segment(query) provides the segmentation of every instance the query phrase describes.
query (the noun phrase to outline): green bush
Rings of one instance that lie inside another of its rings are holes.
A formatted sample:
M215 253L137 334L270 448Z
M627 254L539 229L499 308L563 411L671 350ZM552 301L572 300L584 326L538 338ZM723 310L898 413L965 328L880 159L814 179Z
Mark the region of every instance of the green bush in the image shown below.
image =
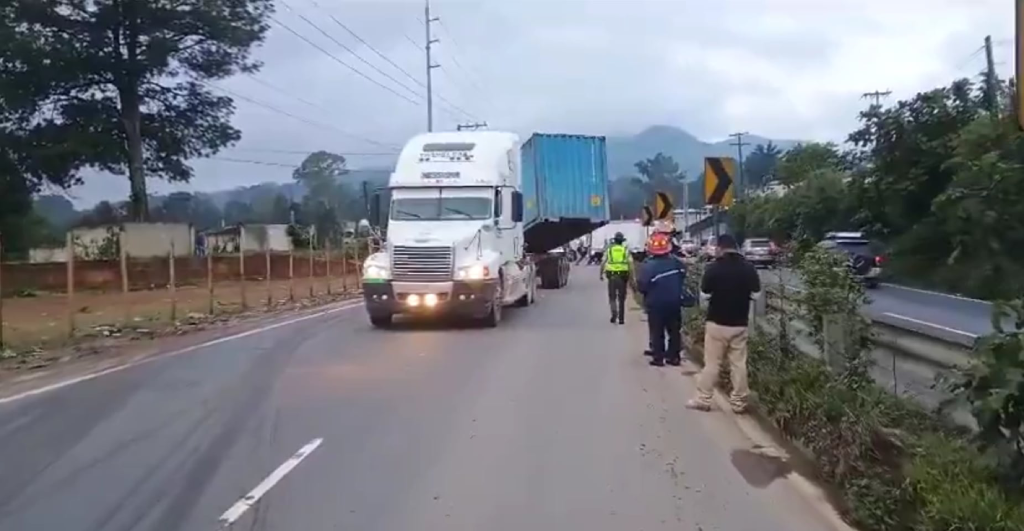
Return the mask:
M802 255L797 267L807 291L796 298L796 315L783 315L781 323L796 318L810 320L820 347L825 316L838 316L851 327L842 369L836 371L823 361L800 354L785 333L771 334L754 326L749 343L750 378L760 410L782 433L810 453L821 478L836 489L843 517L864 531L1024 530L1024 497L1000 484L1002 462L973 444L971 435L907 400L892 395L870 382L866 352L870 331L858 314L864 299L863 291L834 257L812 248ZM703 310L687 311L686 328L697 347L703 332ZM1001 401L1000 427L1012 426L1011 407ZM977 383L972 388L980 396L986 388ZM992 387L1007 380L986 379ZM691 271L691 282L699 282L697 271Z

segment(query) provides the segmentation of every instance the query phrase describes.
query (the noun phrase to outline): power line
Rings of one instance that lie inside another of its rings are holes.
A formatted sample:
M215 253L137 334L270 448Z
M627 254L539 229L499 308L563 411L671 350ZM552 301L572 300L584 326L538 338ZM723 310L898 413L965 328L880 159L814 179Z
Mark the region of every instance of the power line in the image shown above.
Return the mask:
M250 164L267 166L278 167L283 167L293 169L300 167L295 164L289 164L273 162L244 159L240 159L228 157L216 157L210 157L207 159L211 160L235 163Z
M470 83L478 90L483 91L474 79L475 76L471 75L469 71L461 65L460 61L458 61L457 54L453 51L450 57L453 63L465 76ZM439 24L444 30L456 50L461 50L462 48L458 43L450 29L444 24L443 20L438 19Z
M861 97L864 99L870 98L874 99L874 105L879 106L881 105L881 99L889 96L892 94L891 90L880 91L876 90L875 91L863 93Z
M378 73L404 89L415 95L416 92L403 83L393 77L365 59L346 45L336 39L308 18L287 4L284 0L280 0L282 5L315 29L324 36L349 53L357 59Z
M329 18L337 25L343 29L367 48L399 71L414 82L425 87L425 85L400 66L374 47L346 25L324 9L316 0L309 0L310 3L326 13Z
M345 156L393 156L398 155L399 150L384 152L340 152L327 149L322 150L318 149L300 150L296 150L269 148L247 148L235 147L234 150L241 151L245 151L257 153L269 153L293 155L309 155L317 151L327 151L333 154Z
M229 89L207 82L202 82L209 86L225 93L233 97L238 98L271 111L305 123L313 126L332 130L349 137L360 140L367 143L384 147L394 148L395 146L380 142L352 133L346 131L335 126L307 119L280 109L260 101L238 93Z
M364 73L340 59L336 56L322 47L313 42L295 30L271 16L271 20L292 34L315 48L346 68L381 88L406 101L415 105L419 105L419 103L370 77Z
M252 74L248 74L252 80L265 87L273 91L288 97L293 98L319 111L326 111L323 107L319 105L287 91L259 78Z
M406 70L377 49L354 31L331 14L324 9L316 0L308 0L312 5L325 12L332 21L347 32L372 52L392 66L421 87L426 88L425 84L412 75ZM458 112L474 120L473 115L438 94L437 98ZM415 93L415 91L403 85L402 86L411 92ZM345 47L351 53L358 56L355 52Z

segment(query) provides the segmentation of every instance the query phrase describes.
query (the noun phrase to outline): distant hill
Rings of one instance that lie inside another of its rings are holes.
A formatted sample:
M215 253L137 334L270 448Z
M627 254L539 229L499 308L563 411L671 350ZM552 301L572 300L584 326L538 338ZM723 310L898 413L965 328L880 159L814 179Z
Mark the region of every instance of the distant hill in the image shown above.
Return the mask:
M269 182L265 183L204 194L211 199L221 208L230 201L235 200L250 204L257 197L265 196L269 193L281 193L293 201L300 202L306 192L303 186L294 182L275 183ZM342 179L356 186L361 186L360 182L367 181L370 193L377 188L385 186L392 170L388 168L364 168L351 170Z
M736 152L729 140L714 143L702 141L684 130L673 126L655 125L631 136L607 136L607 145L609 172L613 179L637 174L634 164L638 161L655 156L659 152L672 156L691 180L697 178L703 170L703 159L707 156L735 156ZM289 181L281 183L270 182L209 193L197 194L209 197L221 209L232 199L250 204L254 198L280 193L295 201L299 201L306 193L300 184ZM42 215L58 226L65 226L75 221L82 214L69 205L65 198L54 196L43 196L38 199ZM353 169L343 179L357 186L366 181L370 190L385 186L395 161L386 161L381 167ZM744 140L751 145L745 149L751 150L759 144L766 144L771 141L784 151L799 142L791 140L772 140L756 135L747 135ZM165 196L153 196L150 204L161 204ZM126 198L110 198L117 203Z
M633 136L625 137L607 137L607 147L609 171L612 179L637 174L634 164L638 161L652 157L659 152L672 157L686 173L689 179L696 179L703 170L704 158L708 156L737 156L736 146L730 145L731 140L712 143L702 141L684 130L670 126L659 125L650 127ZM799 141L770 139L756 135L747 135L743 140L751 146L745 146L745 154L759 144L767 144L770 140L781 149L786 150L797 144Z

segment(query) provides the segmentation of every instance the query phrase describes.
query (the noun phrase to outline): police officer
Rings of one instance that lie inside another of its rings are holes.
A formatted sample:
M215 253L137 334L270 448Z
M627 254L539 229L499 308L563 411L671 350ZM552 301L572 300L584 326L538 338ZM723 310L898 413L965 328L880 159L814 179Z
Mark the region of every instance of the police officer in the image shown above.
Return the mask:
M620 231L614 235L612 245L608 246L604 254L604 260L600 274L600 278L608 277L608 296L611 313L610 323L624 324L624 310L627 287L629 283L631 269L629 253L624 243L626 238Z
M681 363L681 347L682 305L686 294L685 279L685 268L680 260L671 255L672 246L670 236L662 232L656 232L650 236L647 245L648 259L640 266L637 278L638 291L643 295L650 333L651 365L662 366L666 364L677 366Z

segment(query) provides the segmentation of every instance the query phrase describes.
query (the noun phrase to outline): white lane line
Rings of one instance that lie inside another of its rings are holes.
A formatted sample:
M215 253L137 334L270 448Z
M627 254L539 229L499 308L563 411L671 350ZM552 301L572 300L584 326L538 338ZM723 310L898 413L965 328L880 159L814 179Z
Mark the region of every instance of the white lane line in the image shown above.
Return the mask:
M362 306L362 301L354 304L346 305L287 320L274 323L242 332L222 337L180 349L152 355L142 359L64 380L7 397L0 398L0 405L45 393L100 377L154 361L195 351L230 341L254 335L271 330L344 310Z
M258 502L261 498L319 446L323 442L323 438L316 438L306 444L262 481L251 491L228 509L219 519L222 529L232 525L249 509Z
M987 305L991 305L991 302L973 298L966 297L958 295L950 294L934 291L888 283L881 284L886 287L910 291L925 294L944 297L964 301L984 304Z
M925 321L920 320L897 314L889 312L884 312L883 315L902 320L946 331L952 333L972 338L977 339L977 335L972 333L948 327Z

